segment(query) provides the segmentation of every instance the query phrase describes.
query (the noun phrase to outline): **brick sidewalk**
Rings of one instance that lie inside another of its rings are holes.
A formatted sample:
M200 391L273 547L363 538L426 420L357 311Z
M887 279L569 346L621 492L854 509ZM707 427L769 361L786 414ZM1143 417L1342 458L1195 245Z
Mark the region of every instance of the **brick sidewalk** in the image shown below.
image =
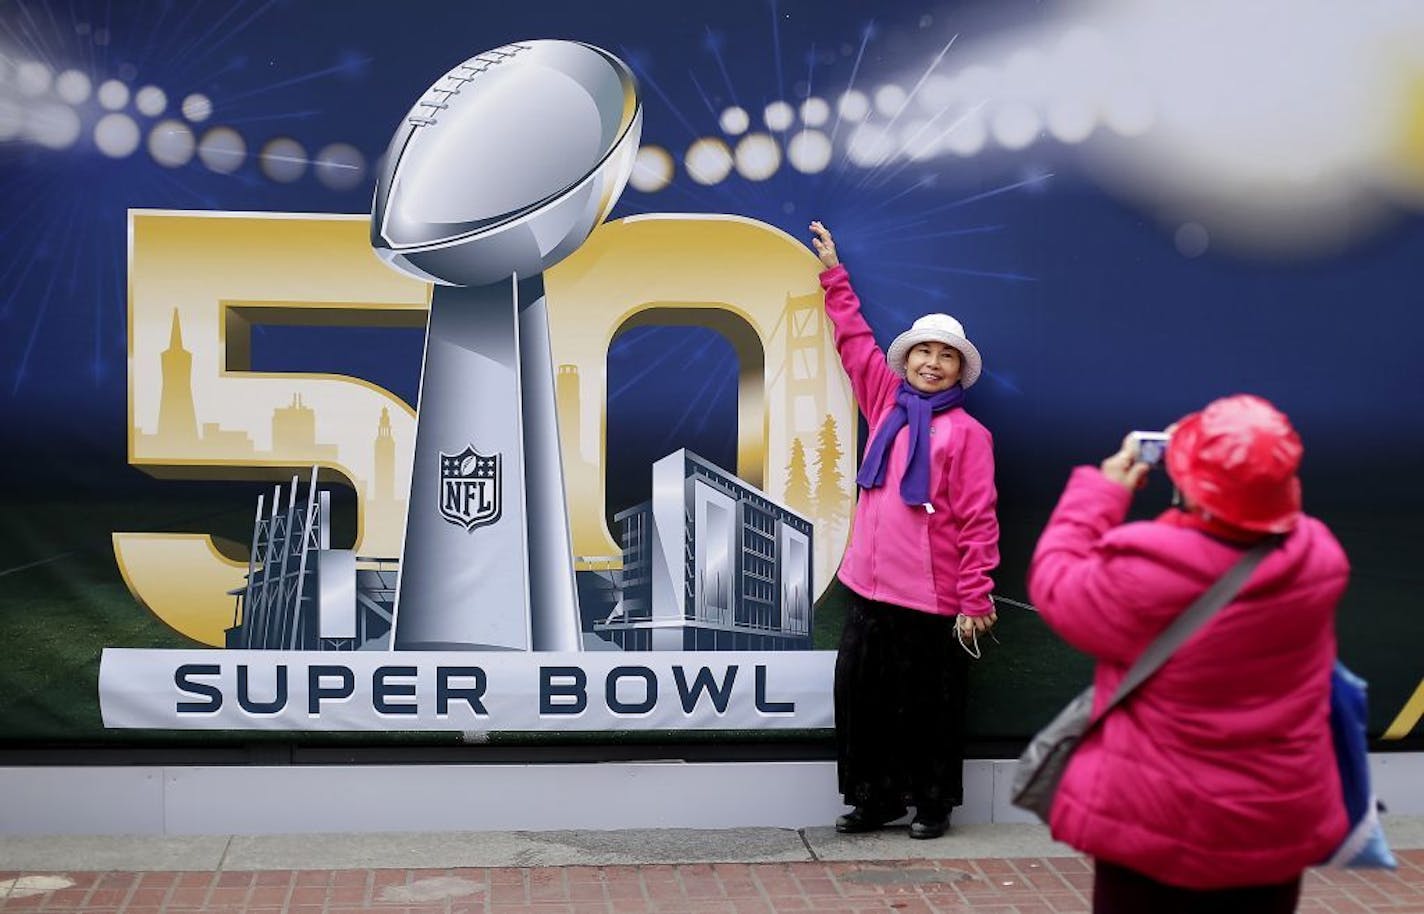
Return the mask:
M0 911L124 912L130 914L196 911L255 914L338 914L370 910L394 914L514 914L619 914L623 912L741 914L780 912L997 912L1001 914L1065 914L1089 911L1092 878L1088 862L1078 858L968 860L704 864L435 870L323 870L267 872L0 874ZM1424 850L1403 851L1399 873L1369 871L1309 873L1300 914L1345 914L1352 911L1424 914Z

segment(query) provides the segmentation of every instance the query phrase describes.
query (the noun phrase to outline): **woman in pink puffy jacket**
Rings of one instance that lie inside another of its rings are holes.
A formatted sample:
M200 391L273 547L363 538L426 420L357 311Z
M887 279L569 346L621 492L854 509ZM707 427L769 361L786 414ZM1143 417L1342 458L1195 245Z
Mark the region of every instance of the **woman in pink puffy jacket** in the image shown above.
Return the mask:
M875 342L828 230L812 222L813 246L826 269L820 276L836 345L857 402L870 427L870 438L856 481L860 488L850 540L837 576L852 593L835 669L835 707L839 786L850 811L836 821L841 833L876 830L916 807L909 835L932 839L946 832L952 807L962 803L963 731L968 660L959 640L971 646L995 621L989 574L999 563L992 438L962 407L965 392L979 377L982 358L957 321L945 314L926 314L882 352Z
M1302 514L1298 469L1302 445L1286 417L1261 398L1235 395L1215 402L1172 427L1165 467L1183 502L1152 521L1123 524L1132 498L1149 469L1129 443L1097 467L1076 468L1038 544L1030 570L1029 591L1047 623L1069 643L1097 659L1094 690L1099 711L1148 643L1263 536L1283 535L1236 596L1102 723L1073 755L1054 801L1050 824L1055 837L1095 857L1094 912L1192 912L1270 914L1295 911L1303 869L1327 857L1344 836L1346 820L1329 727L1330 678L1336 651L1334 616L1350 570L1341 547L1322 522Z

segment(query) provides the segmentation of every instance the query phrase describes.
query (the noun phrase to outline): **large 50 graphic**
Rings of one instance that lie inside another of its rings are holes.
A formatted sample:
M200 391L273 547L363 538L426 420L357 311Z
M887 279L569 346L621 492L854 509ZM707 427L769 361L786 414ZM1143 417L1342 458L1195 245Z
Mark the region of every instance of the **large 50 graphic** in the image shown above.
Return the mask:
M431 287L388 270L370 251L368 216L134 211L130 216L128 462L154 476L193 479L283 479L314 464L346 481L358 499L357 555L399 557L414 438L414 412L394 394L358 377L254 371L251 367L251 331L262 324L423 328ZM803 245L770 225L731 216L649 215L604 224L577 252L545 274L553 360L559 371L559 426L574 553L585 566L615 564L620 551L604 520L606 432L606 356L617 335L637 325L680 325L713 328L729 340L739 360L736 476L815 520L815 591L827 588L848 536L850 497L811 501L804 481L788 470L836 429L840 479L853 477L854 407L822 314L816 260ZM119 566L134 597L171 627L202 643L220 647L232 618L232 592L248 572L247 556L202 534L116 532L113 545Z

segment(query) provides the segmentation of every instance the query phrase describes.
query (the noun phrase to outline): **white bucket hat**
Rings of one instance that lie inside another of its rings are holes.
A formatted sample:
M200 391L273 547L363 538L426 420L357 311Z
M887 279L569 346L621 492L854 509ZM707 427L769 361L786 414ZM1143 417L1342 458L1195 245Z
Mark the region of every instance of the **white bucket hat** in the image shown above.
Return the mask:
M906 374L906 356L912 347L922 342L937 341L952 347L961 354L962 360L960 383L965 390L976 382L981 372L982 362L979 351L965 336L962 324L948 314L932 313L918 318L908 330L899 335L891 344L886 355L887 361L892 370L903 378Z

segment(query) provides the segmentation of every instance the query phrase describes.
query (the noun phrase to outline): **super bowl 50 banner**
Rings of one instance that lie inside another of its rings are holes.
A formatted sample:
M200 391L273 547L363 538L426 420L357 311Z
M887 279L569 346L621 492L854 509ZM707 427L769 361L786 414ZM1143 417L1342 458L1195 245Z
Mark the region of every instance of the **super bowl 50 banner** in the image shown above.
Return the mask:
M669 725L653 708L674 703L674 681L726 694L678 725L829 726L828 658L810 652L814 603L827 588L848 531L852 405L822 314L812 258L803 244L753 219L698 216L635 217L607 225L552 269L472 288L433 284L390 270L370 253L366 218L137 212L131 216L131 463L155 474L227 476L288 466L303 469L288 483L258 494L247 561L225 557L206 534L115 533L114 550L126 583L145 607L190 637L229 653L107 650L99 685L109 726L325 727L325 706L371 692L372 671L396 668L412 694L444 693L453 667L463 688L506 695L501 718L466 700L463 728L610 727L611 718L583 712L584 683L576 691L580 711L546 710L560 678L592 679L601 705L622 707L624 691L650 707L620 724ZM616 513L614 531L605 525L604 359L616 335L653 319L725 330L756 369L741 380L736 467L728 471L683 448L647 467L653 498ZM418 415L388 392L356 379L275 377L252 371L242 356L256 321L424 322L431 313ZM359 536L349 548L332 549L323 468L359 492ZM583 653L658 651L661 677L610 675L618 664L584 667ZM367 697L367 717L337 716L347 726L453 726L442 714L385 718ZM765 651L767 656L731 665L683 651ZM825 476L813 502L806 455L818 449ZM339 657L352 651L380 653L359 677ZM720 252L700 270L684 265L705 249ZM493 650L501 667L497 676L474 664Z
M251 739L252 730L442 740L456 734L777 732L798 738L832 726L831 681L846 592L834 577L849 538L864 429L836 355L805 226L816 218L832 227L881 345L927 311L954 313L985 354L970 408L993 434L1003 562L993 577L1001 624L972 671L969 731L988 753L1014 746L1081 687L1089 665L1038 622L1022 583L1034 542L1072 465L1101 460L1131 428L1158 429L1224 393L1259 392L1289 412L1305 439L1305 506L1339 534L1355 568L1338 626L1342 656L1372 682L1372 734L1388 745L1417 746L1424 709L1419 613L1424 393L1417 381L1417 264L1424 260L1424 18L1396 3L1202 3L1193 6L997 3L855 5L756 0L692 14L676 4L551 5L228 3L49 4L28 0L0 8L0 238L4 517L0 529L0 729L12 745ZM1160 479L1137 498L1143 517L1166 508L1172 493Z

